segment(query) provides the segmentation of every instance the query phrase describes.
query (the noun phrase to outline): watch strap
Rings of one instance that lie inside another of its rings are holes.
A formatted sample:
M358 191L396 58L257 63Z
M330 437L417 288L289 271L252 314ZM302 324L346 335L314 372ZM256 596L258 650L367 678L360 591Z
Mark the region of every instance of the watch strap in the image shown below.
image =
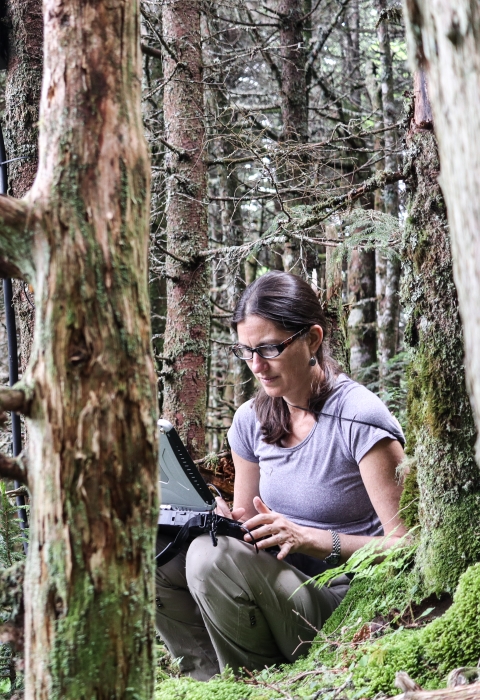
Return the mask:
M332 551L324 560L330 568L336 567L340 563L341 553L341 544L340 537L338 533L332 530L328 530L332 537Z

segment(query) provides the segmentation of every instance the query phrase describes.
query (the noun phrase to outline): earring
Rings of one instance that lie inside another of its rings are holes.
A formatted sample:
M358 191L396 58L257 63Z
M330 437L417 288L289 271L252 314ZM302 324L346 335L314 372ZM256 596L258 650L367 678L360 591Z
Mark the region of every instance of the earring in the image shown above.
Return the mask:
M312 367L316 365L317 361L317 360L315 356L312 356L309 361L309 366L311 366Z

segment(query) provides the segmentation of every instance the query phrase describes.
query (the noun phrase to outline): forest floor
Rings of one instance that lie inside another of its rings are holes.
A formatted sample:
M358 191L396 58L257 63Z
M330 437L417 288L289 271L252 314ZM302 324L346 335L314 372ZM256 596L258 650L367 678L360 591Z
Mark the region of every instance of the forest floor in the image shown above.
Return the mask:
M480 657L480 564L470 567L462 577L453 598L447 594L429 596L423 600L415 600L415 573L410 567L415 547L403 546L390 553L385 562L373 566L373 555L360 555L347 568L357 572L345 599L319 633L308 654L292 664L266 669L256 673L234 674L230 668L206 683L180 676L163 645L159 647L155 700L268 700L275 698L295 700L358 700L365 698L383 699L397 694L401 691L395 686L396 672L405 671L421 688L430 690L446 687L448 674L455 668L470 667L471 681L476 681L480 672L475 669ZM344 572L347 564L332 573ZM322 585L327 578L324 574L318 583Z

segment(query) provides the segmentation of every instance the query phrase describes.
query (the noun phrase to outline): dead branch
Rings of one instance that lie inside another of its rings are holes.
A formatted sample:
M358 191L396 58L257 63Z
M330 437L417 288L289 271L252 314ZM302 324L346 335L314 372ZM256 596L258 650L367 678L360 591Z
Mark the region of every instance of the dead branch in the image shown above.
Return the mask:
M22 413L26 413L28 405L24 391L7 387L0 387L0 411L10 411Z
M304 219L299 228L306 229L316 226L341 207L347 205L363 196L392 183L405 179L405 173L398 171L389 171L385 170L377 173L362 184L354 188L343 194L334 196L329 198L323 202L317 204L312 207L312 214Z
M0 276L24 279L28 277L33 277L32 240L32 233L29 229L28 222L29 207L24 201L12 198L5 195L0 195Z
M25 458L24 458L23 454L16 458L12 458L0 453L0 477L22 483L28 487L28 481Z
M423 690L409 691L399 695L395 696L395 700L479 700L480 696L480 682L467 685L461 685L451 688L446 688L435 690Z
M162 54L161 50L155 48L148 45L143 42L141 44L141 49L143 54L152 57L160 59L162 59Z

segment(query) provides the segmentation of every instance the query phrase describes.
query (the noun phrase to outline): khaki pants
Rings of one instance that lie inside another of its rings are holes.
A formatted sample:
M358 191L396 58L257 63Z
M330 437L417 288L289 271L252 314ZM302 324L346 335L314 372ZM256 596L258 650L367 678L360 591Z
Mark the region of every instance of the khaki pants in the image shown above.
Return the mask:
M236 671L243 667L252 670L296 660L300 656L307 652L316 633L347 593L349 581L345 576L337 578L329 587L317 588L311 583L298 589L309 578L297 569L265 552L256 553L252 546L230 537L219 537L217 547L213 547L209 536L205 535L197 538L169 563L156 570L156 627L173 657L179 658L182 672L199 680L207 680L228 665ZM160 552L168 542L168 537L158 536L157 548Z

